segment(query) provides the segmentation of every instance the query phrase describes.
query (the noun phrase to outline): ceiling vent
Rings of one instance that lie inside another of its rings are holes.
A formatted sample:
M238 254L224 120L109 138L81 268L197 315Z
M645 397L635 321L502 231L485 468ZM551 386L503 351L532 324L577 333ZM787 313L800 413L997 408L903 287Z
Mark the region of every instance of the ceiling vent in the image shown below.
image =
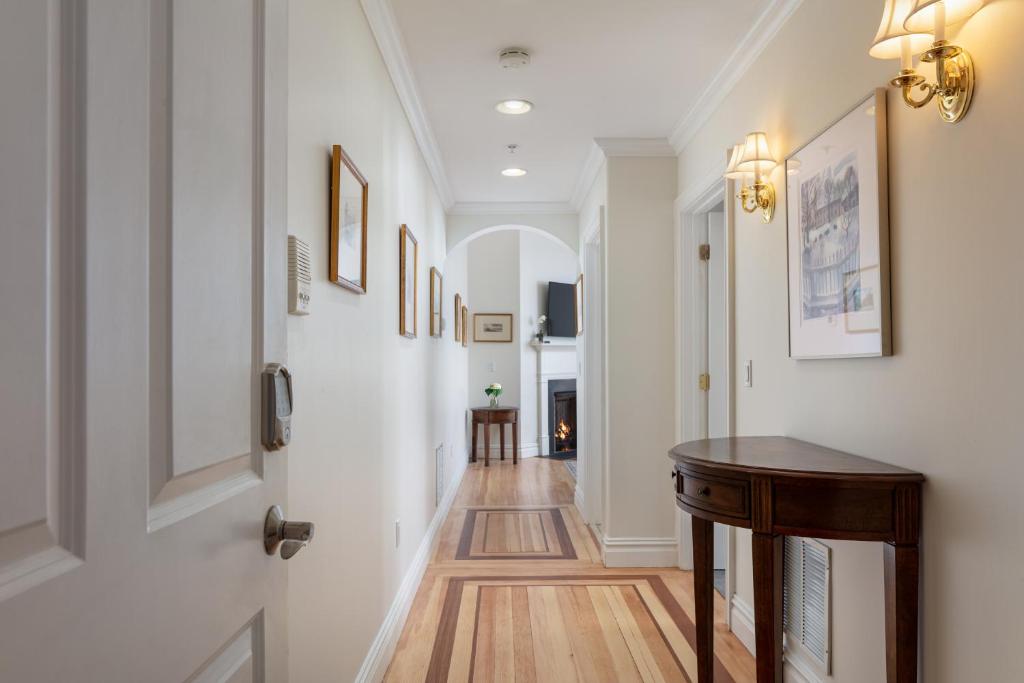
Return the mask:
M499 63L503 69L516 69L523 68L529 65L530 61L530 55L524 48L506 48L500 51L499 56Z

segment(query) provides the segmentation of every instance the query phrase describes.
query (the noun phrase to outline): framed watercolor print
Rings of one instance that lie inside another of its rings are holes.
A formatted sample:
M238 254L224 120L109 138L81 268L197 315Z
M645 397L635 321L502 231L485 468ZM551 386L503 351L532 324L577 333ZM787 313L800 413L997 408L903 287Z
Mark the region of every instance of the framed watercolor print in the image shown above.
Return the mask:
M462 337L462 299L460 293L456 293L454 299L454 314L453 318L454 322L454 340L461 343Z
M439 270L435 267L431 267L430 272L430 336L435 337L441 337L442 333L441 327L442 309L442 294L443 278Z
M574 289L574 305L575 327L575 333L577 337L583 333L583 274L581 273L576 281Z
M331 160L331 205L329 247L329 278L331 282L359 293L366 293L367 263L367 221L368 183L340 145L333 145Z
M474 331L473 342L481 342L508 343L513 341L513 314L479 313L473 316Z
M468 347L468 324L469 312L467 306L463 305L461 311L461 323L462 347Z
M788 280L790 357L798 359L888 356L892 354L890 297L886 101L886 91L879 88L846 115L786 159Z
M400 261L399 332L402 336L413 338L417 337L417 302L418 288L417 283L418 261L418 242L407 225L402 224L400 228Z

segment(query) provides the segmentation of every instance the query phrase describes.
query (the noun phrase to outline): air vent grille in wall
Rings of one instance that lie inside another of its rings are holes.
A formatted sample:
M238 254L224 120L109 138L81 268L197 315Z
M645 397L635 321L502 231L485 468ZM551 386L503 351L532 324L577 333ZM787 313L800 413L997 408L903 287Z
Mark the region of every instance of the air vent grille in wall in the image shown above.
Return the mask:
M297 315L308 315L310 311L311 287L311 266L310 249L308 244L295 236L288 235L288 281L289 313Z
M796 537L785 537L784 626L787 653L808 655L824 675L830 675L831 636L830 611L830 579L831 565L830 548L815 540ZM799 655L796 659L808 659Z

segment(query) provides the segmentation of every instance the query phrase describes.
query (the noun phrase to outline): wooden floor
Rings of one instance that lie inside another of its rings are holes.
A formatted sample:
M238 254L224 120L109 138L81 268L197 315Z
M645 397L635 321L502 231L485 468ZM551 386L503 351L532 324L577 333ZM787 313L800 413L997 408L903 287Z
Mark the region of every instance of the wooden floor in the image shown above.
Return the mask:
M677 681L696 682L692 574L672 569L604 569L596 541L573 504L574 483L562 462L530 457L517 464L493 461L488 469L477 463L469 466L417 594L385 680L396 683L459 681L563 683ZM755 680L754 661L737 639L720 623L716 625L715 681L743 683ZM724 622L724 602L715 594L718 621Z

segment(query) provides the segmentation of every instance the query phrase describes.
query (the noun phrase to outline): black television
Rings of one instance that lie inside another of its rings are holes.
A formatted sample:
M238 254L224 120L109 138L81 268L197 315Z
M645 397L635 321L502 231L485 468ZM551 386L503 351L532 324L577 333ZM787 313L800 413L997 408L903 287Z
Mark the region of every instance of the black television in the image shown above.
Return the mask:
M548 335L554 337L576 337L575 320L575 288L573 284L554 282L549 282L547 298L547 313L548 319L547 323Z

